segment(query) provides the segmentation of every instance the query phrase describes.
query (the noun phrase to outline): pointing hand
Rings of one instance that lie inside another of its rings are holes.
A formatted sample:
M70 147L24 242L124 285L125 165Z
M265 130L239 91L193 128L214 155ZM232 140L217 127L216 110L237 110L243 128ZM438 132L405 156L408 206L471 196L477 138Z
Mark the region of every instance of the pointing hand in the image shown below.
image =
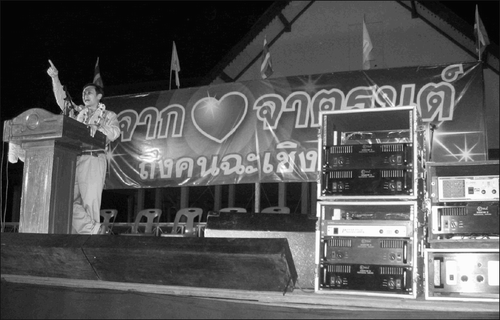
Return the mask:
M47 71L48 75L52 77L52 78L57 77L58 77L58 71L56 67L54 65L50 59L48 60L51 66L47 69Z

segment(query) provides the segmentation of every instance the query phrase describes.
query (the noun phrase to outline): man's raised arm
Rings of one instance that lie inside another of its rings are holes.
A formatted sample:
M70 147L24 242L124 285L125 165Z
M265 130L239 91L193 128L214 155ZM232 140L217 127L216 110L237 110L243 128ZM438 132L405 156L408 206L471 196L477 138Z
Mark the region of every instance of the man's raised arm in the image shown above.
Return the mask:
M58 76L58 71L50 59L49 60L50 66L47 70L48 75L52 78L53 91L54 91L55 98L57 103L61 109L62 110L64 110L65 104L66 94Z

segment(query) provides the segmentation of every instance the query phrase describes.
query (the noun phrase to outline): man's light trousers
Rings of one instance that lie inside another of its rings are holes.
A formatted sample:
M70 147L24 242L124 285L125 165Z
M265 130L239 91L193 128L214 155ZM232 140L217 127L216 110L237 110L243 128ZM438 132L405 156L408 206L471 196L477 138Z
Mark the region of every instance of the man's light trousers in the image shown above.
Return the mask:
M84 234L97 234L101 225L100 220L100 209L103 189L105 181L106 169L107 162L105 154L101 154L96 157L91 155L82 155L77 158L74 193L73 214L72 224L73 228L73 233Z

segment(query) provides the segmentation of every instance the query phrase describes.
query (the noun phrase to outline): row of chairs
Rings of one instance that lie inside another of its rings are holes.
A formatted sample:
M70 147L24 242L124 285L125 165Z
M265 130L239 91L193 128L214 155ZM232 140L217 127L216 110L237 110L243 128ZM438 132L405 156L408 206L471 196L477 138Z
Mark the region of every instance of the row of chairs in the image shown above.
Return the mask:
M183 208L178 211L175 217L173 227L170 233L165 233L161 234L163 236L177 235L187 237L197 236L197 231L195 227L195 220L201 223L203 211L201 208ZM130 233L124 233L124 235L160 235L160 229L158 227L153 231L155 219L159 223L162 212L162 209L146 209L139 211L131 228ZM116 209L103 209L99 212L103 218L103 223L107 229L107 233L113 234L111 219L115 220L118 212ZM265 213L290 213L289 207L267 207L260 212ZM222 209L218 212L234 212L245 213L248 211L244 208L232 207ZM145 229L143 233L139 232L140 223L145 219L146 221ZM185 224L181 224L182 220L185 220Z
M145 209L138 212L130 231L130 233L123 233L123 235L138 235L145 236L154 235L159 236L159 229L153 230L154 222L159 222L162 213L162 209ZM201 208L185 208L179 210L176 214L173 227L170 234L179 234L183 236L196 236L194 224L195 218L199 222L201 222L203 211ZM111 219L116 219L117 213L117 209L104 209L99 212L103 218L103 223L107 228L108 233L112 234L112 224ZM143 232L139 232L140 223L145 220L146 224ZM185 225L180 223L185 219Z

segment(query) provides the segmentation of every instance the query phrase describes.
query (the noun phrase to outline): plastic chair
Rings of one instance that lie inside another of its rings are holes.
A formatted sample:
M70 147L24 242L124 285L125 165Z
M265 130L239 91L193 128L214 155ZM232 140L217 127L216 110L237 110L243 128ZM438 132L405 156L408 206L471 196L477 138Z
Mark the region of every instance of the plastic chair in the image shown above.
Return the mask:
M145 236L157 236L159 227L155 229L153 233L153 226L155 218L159 222L162 213L162 209L145 209L140 211L139 211L136 217L130 233L126 233L121 235ZM146 219L146 224L145 228L144 233L139 233L139 227L141 220L145 217Z
M107 232L105 233L113 234L112 230L114 221L115 221L118 211L119 210L113 209L101 209L100 211L100 215L103 219L102 225L103 224L106 228ZM113 223L111 223L110 222L113 217Z
M262 210L261 213L273 213L282 214L286 214L290 213L290 209L287 207L282 207L276 206L274 207L268 207Z
M244 208L236 207L229 207L221 209L220 208L219 212L228 212L232 213L233 212L245 213L248 211Z
M180 227L182 236L187 237L196 237L197 235L196 231L194 227L194 221L198 216L198 222L201 222L203 211L201 208L183 208L178 211L175 218L173 228L171 234L177 234ZM182 217L186 217L187 220L183 229L179 224Z

